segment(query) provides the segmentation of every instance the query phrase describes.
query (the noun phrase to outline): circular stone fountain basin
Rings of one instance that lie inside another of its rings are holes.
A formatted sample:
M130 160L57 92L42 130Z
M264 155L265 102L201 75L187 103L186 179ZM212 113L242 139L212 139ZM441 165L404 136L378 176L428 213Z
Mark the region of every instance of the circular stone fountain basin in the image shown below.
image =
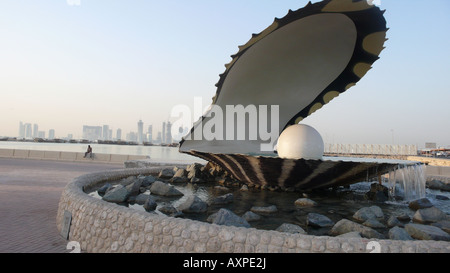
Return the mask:
M91 252L119 252L188 253L217 253L221 252L232 253L270 253L278 252L287 253L312 252L365 253L370 252L371 248L367 248L369 242L374 241L380 244L381 253L418 252L450 252L450 242L438 241L408 241L318 236L272 231L250 228L216 225L188 219L170 217L153 213L149 213L121 206L92 197L86 193L109 182L132 176L156 174L160 172L162 168L155 168L118 170L87 174L79 177L67 185L63 192L59 203L57 217L57 228L67 240L79 242L82 251Z
M170 197L151 194L149 189L141 194L151 195L157 204L156 209L148 212L154 214L165 215L160 209L169 205L178 208L190 197L196 196L209 205L206 211L197 213L178 213L177 217L206 222L211 222L210 217L224 207L240 217L255 207L266 207L275 206L277 210L270 212L258 212L259 219L255 221L248 221L251 227L263 230L275 230L285 223L298 225L310 235L329 236L332 226L318 228L318 227L308 225L307 217L311 213L324 215L335 223L343 219L357 221L352 217L360 208L375 206L380 207L384 214L384 218L378 220L386 226L375 229L388 239L389 228L386 221L392 216L397 217L408 217L412 219L415 212L408 207L408 201L397 201L379 202L367 200L366 193L370 191L371 184L376 182L361 182L334 190L321 190L311 191L307 193L266 190L252 187L242 191L241 184L235 183L226 187L216 182L205 182L200 184L186 183L176 183L172 184L183 196ZM428 191L427 197L439 208L450 214L450 201L442 202L435 198L435 193ZM145 212L144 206L131 201L119 204L139 211ZM310 206L298 206L295 201L303 197L313 200L316 205ZM214 200L228 194L232 194L232 201L224 203L218 203ZM97 192L97 187L88 191L89 195L98 199L102 198ZM119 185L125 181L132 181L128 178L110 182L114 185ZM159 182L165 180L158 177ZM411 221L407 219L403 225ZM403 189L397 189L398 194ZM386 187L390 186L385 182ZM166 180L165 183L171 184Z

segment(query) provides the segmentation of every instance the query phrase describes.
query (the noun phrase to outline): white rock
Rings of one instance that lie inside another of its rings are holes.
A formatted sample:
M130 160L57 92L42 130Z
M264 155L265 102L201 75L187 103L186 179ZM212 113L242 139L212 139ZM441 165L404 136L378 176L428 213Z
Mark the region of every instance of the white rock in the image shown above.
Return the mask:
M275 230L281 232L285 232L294 234L298 233L302 234L306 234L306 233L300 226L293 224L288 223L284 223Z
M385 216L384 215L380 207L376 206L372 206L370 207L364 207L358 210L353 216L353 218L359 221L363 222L369 219L383 218Z
M316 202L310 199L306 198L300 198L298 199L293 203L297 206L303 207L307 207L316 206L317 204Z

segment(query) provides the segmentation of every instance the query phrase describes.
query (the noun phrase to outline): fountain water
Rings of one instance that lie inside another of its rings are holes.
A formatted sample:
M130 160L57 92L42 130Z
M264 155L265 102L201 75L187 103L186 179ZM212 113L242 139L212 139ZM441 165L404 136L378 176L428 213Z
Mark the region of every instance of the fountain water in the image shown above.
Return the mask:
M417 199L425 197L426 193L426 186L425 169L424 164L420 163L407 165L405 164L399 164L398 167L391 171L388 176L389 190L390 199L395 200L396 195L401 195L405 201ZM397 188L397 183L400 187L400 189Z

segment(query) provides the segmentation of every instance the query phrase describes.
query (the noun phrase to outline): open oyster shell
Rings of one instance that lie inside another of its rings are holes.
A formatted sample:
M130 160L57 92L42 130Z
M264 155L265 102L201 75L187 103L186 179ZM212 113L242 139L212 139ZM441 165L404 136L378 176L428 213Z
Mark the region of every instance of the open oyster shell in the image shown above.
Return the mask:
M384 47L386 39L386 22L380 9L364 1L342 0L328 0L306 6L296 11L291 11L282 19L276 18L270 26L259 34L255 34L245 45L239 47L239 52L232 56L232 60L227 66L217 85L217 90L212 105L222 108L224 119L227 115L227 106L256 106L259 118L266 116L268 122L267 127L272 128L270 106L267 113L260 112L260 106L279 105L278 129L274 135L279 136L287 126L301 122L305 118L357 83L371 67ZM240 122L234 122L233 126L223 126L221 133L223 137L212 140L203 135L204 126L215 116L210 111L204 114L180 143L180 152L187 152L191 150L216 153L269 154L274 150L261 150L261 144L270 142L259 134L254 138L250 138L248 128L245 139L239 139L237 132L240 125L245 124L247 129L253 121L246 117ZM272 138L272 146L277 142Z
M298 123L353 86L367 73L383 49L387 31L386 22L383 16L384 11L366 1L344 0L326 0L315 4L308 3L305 7L295 11L290 10L286 16L280 19L276 18L272 24L259 34L254 34L250 40L239 48L219 80L211 109L204 114L180 143L180 152L191 154L216 163L228 170L237 178L248 183L286 185L302 188L312 188L353 183L368 176L368 169L377 168L373 175L388 171L396 164L384 164L319 160L295 160L278 158L273 148L278 137L287 126ZM218 117L215 108L222 111L220 118L231 117L235 122L224 122L220 128L215 128L216 138L211 139L204 135L204 127ZM229 111L228 107L239 105L246 109L256 109L257 119L253 119L250 112L239 117ZM261 132L261 125L272 135L269 140L265 134L250 135L254 130ZM245 137L239 137L238 131L243 129ZM271 117L277 111L276 120Z

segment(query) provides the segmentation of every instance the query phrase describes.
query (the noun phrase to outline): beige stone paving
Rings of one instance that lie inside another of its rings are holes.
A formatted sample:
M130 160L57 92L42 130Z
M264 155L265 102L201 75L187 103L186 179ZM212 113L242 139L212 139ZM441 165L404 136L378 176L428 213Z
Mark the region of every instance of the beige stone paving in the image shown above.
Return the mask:
M66 248L67 242L60 236L56 226L56 215L61 194L65 186L75 178L85 173L124 168L121 164L110 165L90 163L79 163L22 159L16 159L0 158L0 253L61 253L70 252Z

